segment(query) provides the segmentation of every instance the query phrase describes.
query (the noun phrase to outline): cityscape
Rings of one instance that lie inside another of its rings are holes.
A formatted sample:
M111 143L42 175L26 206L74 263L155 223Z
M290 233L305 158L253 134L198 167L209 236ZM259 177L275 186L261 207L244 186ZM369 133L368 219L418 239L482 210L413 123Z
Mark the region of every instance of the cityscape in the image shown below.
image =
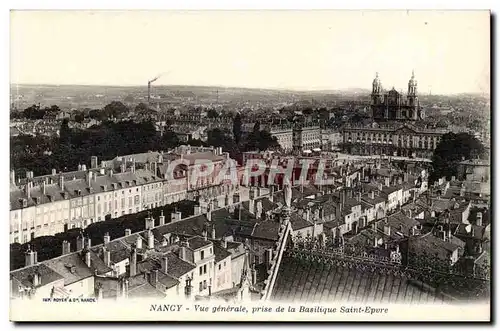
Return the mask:
M486 92L437 93L427 89L429 76L409 66L394 83L374 62L368 79L353 88L319 90L187 85L168 82L171 73L154 74L135 86L21 83L11 84L10 125L10 299L39 301L75 298L109 301L152 299L173 303L180 299L196 302L284 302L311 305L318 303L391 303L448 305L490 301L491 247L490 94Z

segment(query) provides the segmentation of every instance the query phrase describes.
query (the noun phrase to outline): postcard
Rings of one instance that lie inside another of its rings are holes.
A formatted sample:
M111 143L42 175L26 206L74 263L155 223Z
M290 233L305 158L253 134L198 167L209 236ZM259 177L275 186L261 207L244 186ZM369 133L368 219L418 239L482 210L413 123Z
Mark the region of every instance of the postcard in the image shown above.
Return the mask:
M480 321L491 321L491 182L490 11L277 10L243 11L135 11L35 11L15 10L11 11L10 146L10 319L17 322L32 321Z

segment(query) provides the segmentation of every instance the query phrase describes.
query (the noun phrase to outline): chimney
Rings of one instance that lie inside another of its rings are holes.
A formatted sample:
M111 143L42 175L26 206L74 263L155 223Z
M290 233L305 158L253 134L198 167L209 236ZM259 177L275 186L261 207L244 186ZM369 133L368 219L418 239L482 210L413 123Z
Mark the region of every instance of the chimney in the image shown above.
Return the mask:
M227 249L227 237L224 236L222 239L222 247L225 249Z
M361 202L361 192L358 192L357 195L357 201L360 202Z
M270 187L270 194L269 199L272 203L273 201L273 200L275 189L274 185L273 183Z
M110 267L111 263L110 256L110 251L105 247L103 247L103 258L104 264L108 267Z
M212 226L211 233L211 237L212 239L216 239L216 233L215 226Z
M374 248L378 247L378 239L375 235L374 240Z
M61 188L61 190L64 190L64 177L61 173L60 175L59 180L59 185Z
M89 249L90 249L91 245L91 240L92 239L88 238L84 241L84 246L85 244L84 248Z
M114 172L113 169L110 169L109 172L109 176L112 177L113 177Z
M159 225L161 226L165 224L165 217L163 213L163 209L161 212L161 215L159 217Z
M257 219L260 219L262 215L262 201L258 201L256 207L256 215Z
M33 287L37 287L38 286L41 284L41 275L37 272L39 271L35 271L32 276Z
M97 298L98 300L102 300L103 298L103 290L102 286L99 286L97 289Z
M476 216L476 225L478 226L482 226L482 213L480 212L478 212Z
M125 236L130 236L132 233L131 229L125 229Z
M249 209L250 213L255 214L256 212L255 207L255 203L253 199L254 198L250 198L249 203Z
M37 263L37 252L32 250L31 249L29 245L28 244L28 249L26 253L25 254L25 266L29 266L34 265Z
M148 230L147 234L148 238L148 249L154 249L154 238L153 234L151 230Z
M384 225L384 234L388 236L392 235L391 234L391 227L388 225Z
M145 218L145 230L149 230L153 228L154 228L154 219L151 217L149 216Z
M136 248L138 249L142 249L142 237L138 235L136 239Z
M177 222L181 220L182 215L180 211L175 211L171 213L171 220L172 224L173 222Z
M213 221L212 220L212 213L210 209L209 209L206 214L206 217L209 222Z
M98 167L98 160L97 156L91 156L91 169L99 168Z
M78 238L77 236L76 249L77 251L81 251L84 247L85 243L85 239L82 233Z
M70 253L71 252L70 243L69 241L65 240L62 243L62 255L66 255Z
M444 231L439 231L438 234L440 239L444 241L446 241L446 232Z
M137 273L137 251L135 247L133 248L132 248L130 257L129 270L130 277L134 277Z
M86 250L85 253L85 263L87 266L87 267L91 268L91 255L90 250Z
M90 187L92 182L92 172L90 171L86 173L87 186Z
M53 176L57 175L57 170L53 168L52 170L52 174Z
M28 181L25 186L25 193L28 199L31 198L31 190L33 183L32 181Z
M167 274L168 272L168 260L167 256L163 256L161 262L161 268L163 269L161 269L163 273Z
M186 248L185 246L181 246L179 249L179 258L185 261L186 261L187 257L186 256Z
M372 190L370 193L370 198L373 200L375 197L375 192Z
M15 185L16 183L15 170L11 170L11 183Z
M159 271L156 269L148 273L148 280L153 287L156 287L158 283L158 275Z
M385 186L389 187L390 185L390 178L388 177L386 177L384 178L385 182Z
M42 192L44 196L46 193L46 181L43 181L42 186Z
M195 207L194 205L194 215L200 215L201 213L201 207L200 205L196 205Z
M106 232L104 236L104 245L107 245L110 241L110 236L108 232Z
M86 165L84 163L82 166L82 171L87 171Z

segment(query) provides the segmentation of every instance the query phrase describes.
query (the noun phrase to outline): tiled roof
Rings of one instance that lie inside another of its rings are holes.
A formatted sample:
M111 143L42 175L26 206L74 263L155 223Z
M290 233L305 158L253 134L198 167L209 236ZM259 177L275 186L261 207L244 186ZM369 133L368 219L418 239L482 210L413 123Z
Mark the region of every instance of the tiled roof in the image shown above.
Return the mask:
M285 255L281 261L274 289L272 293L272 299L276 301L298 302L302 304L324 302L337 302L341 301L356 302L410 303L425 303L442 302L443 298L438 295L425 291L414 285L407 279L396 276L392 273L385 273L368 271L364 272L360 271L355 268L351 269L346 267L301 261Z
M49 260L42 262L59 274L64 277L64 284L68 285L93 276L95 272L84 263L84 257L79 254L82 252L76 252L74 253L62 256L61 257Z
M29 287L33 286L33 275L37 272L40 276L40 285L43 286L64 278L64 276L55 271L55 270L44 264L35 265L16 270L11 272L10 276L18 281L23 285Z
M208 246L213 244L209 241L204 239L204 238L196 236L189 239L188 240L189 244L189 248L195 250Z

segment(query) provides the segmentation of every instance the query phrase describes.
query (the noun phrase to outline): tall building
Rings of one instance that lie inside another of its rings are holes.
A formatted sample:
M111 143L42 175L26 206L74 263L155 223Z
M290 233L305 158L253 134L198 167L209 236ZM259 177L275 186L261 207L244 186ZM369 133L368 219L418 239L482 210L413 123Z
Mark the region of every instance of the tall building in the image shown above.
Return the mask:
M379 77L377 73L372 85L371 106L372 116L374 120L381 121L393 120L414 121L424 118L424 114L419 104L418 95L417 82L415 78L414 72L412 72L412 76L408 83L408 91L406 97L400 92L396 91L394 87L389 91L384 91Z
M442 130L423 126L419 121L425 117L419 103L417 84L414 73L408 83L408 91L406 97L393 88L385 93L377 72L372 84L371 105L371 123L367 124L352 123L345 126L342 130L343 141L342 149L349 154L366 155L379 155L383 154L397 156L431 158L434 150L446 130Z

